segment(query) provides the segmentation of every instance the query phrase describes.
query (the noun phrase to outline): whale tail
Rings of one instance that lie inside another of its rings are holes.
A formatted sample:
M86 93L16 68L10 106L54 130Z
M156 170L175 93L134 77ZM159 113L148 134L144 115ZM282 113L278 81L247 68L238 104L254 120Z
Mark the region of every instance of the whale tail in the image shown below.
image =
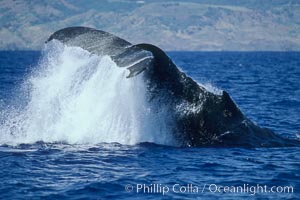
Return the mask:
M116 63L118 67L129 69L128 79L137 76L143 76L145 81L147 93L148 101L152 101L163 102L167 104L175 123L174 132L177 133L176 137L183 140L182 144L189 146L205 146L209 145L222 146L243 146L247 147L266 146L286 146L298 145L300 142L283 138L269 130L258 126L245 117L225 90L220 95L209 91L180 70L166 54L162 49L150 44L139 44L133 45L129 42L107 32L85 27L70 27L58 31L52 34L47 41L57 40L68 46L79 47L89 52L100 56L107 55Z

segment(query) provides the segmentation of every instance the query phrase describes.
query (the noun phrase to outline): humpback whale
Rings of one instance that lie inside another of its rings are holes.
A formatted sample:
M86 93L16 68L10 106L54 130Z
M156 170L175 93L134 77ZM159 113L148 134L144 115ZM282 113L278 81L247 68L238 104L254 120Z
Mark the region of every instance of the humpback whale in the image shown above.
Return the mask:
M245 116L234 102L225 90L220 94L212 93L199 84L180 70L166 54L165 52L158 47L150 44L138 44L134 45L127 41L109 33L91 28L85 27L69 27L57 31L51 35L46 42L57 40L61 42L66 46L79 47L93 54L100 55L108 55L120 67L124 67L128 69L128 73L127 78L138 76L143 76L147 87L148 101L166 101L172 113L175 124L174 130L174 134L182 146L195 146L200 147L204 146L225 147L261 147L290 146L299 145L299 141L286 138L276 134L267 128L261 128Z

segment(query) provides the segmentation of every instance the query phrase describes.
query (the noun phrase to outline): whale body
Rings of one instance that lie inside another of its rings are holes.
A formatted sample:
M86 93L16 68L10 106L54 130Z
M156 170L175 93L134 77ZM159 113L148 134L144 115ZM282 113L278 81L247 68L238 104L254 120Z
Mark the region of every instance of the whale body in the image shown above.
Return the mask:
M263 147L290 146L299 145L299 141L284 138L265 128L261 128L246 117L237 106L225 90L220 94L216 94L207 90L180 70L166 54L162 49L150 44L140 44L134 45L125 40L106 32L86 27L70 27L58 31L52 34L46 42L57 40L68 46L79 47L99 56L106 55L110 56L115 63L120 67L126 67L129 71L127 78L138 76L144 76L145 83L147 87L148 101L165 101L169 107L175 123L174 132L175 137L181 141L179 145L186 146L245 147Z

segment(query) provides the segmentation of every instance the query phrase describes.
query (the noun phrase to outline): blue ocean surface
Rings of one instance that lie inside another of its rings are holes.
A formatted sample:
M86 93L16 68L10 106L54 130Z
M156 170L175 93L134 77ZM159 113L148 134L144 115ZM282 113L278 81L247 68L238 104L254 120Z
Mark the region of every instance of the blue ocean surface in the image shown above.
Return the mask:
M64 132L64 136L54 135L43 136L45 140L35 140L28 136L30 131L26 132L23 143L11 144L11 136L20 139L28 124L19 126L21 119L31 123L30 118L43 121L43 117L37 119L39 110L29 110L24 114L19 114L26 107L32 96L39 95L47 97L48 93L36 94L42 91L31 87L27 80L31 80L31 84L37 87L45 83L31 77L44 77L36 72L46 72L40 70L42 62L50 62L40 60L41 52L21 51L13 51L9 52L1 51L0 56L0 163L0 199L300 199L300 147L269 148L186 148L145 142L137 144L123 144L116 142L89 143L89 138L81 143L77 140L86 137L73 137L68 140L59 141L56 137L68 138L69 132ZM207 87L211 86L212 90L226 90L231 96L245 115L260 126L269 128L276 133L289 138L299 139L300 129L300 52L169 52L168 54L179 67L191 77ZM8 123L11 132L8 140L4 135ZM57 74L57 82L64 81L63 74ZM45 127L54 128L46 123ZM80 122L78 127L80 135ZM44 134L40 132L34 134Z

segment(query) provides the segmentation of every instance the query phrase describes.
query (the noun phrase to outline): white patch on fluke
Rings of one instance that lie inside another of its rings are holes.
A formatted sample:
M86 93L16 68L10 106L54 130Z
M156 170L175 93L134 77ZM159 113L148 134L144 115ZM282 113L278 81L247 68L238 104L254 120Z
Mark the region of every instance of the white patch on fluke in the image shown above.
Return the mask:
M26 84L30 85L29 93L30 97L28 104L24 108L15 110L8 108L5 111L5 118L0 128L0 144L9 144L32 143L39 141L48 142L64 142L72 144L95 144L105 142L117 142L123 144L134 144L142 142L153 142L159 144L170 145L174 145L174 140L172 136L172 121L166 108L152 109L160 106L148 102L146 98L146 86L142 75L131 78L126 78L127 69L118 67L109 56L97 56L77 47L67 47L57 41L52 41L46 45L41 62L37 68L37 72L32 75Z

